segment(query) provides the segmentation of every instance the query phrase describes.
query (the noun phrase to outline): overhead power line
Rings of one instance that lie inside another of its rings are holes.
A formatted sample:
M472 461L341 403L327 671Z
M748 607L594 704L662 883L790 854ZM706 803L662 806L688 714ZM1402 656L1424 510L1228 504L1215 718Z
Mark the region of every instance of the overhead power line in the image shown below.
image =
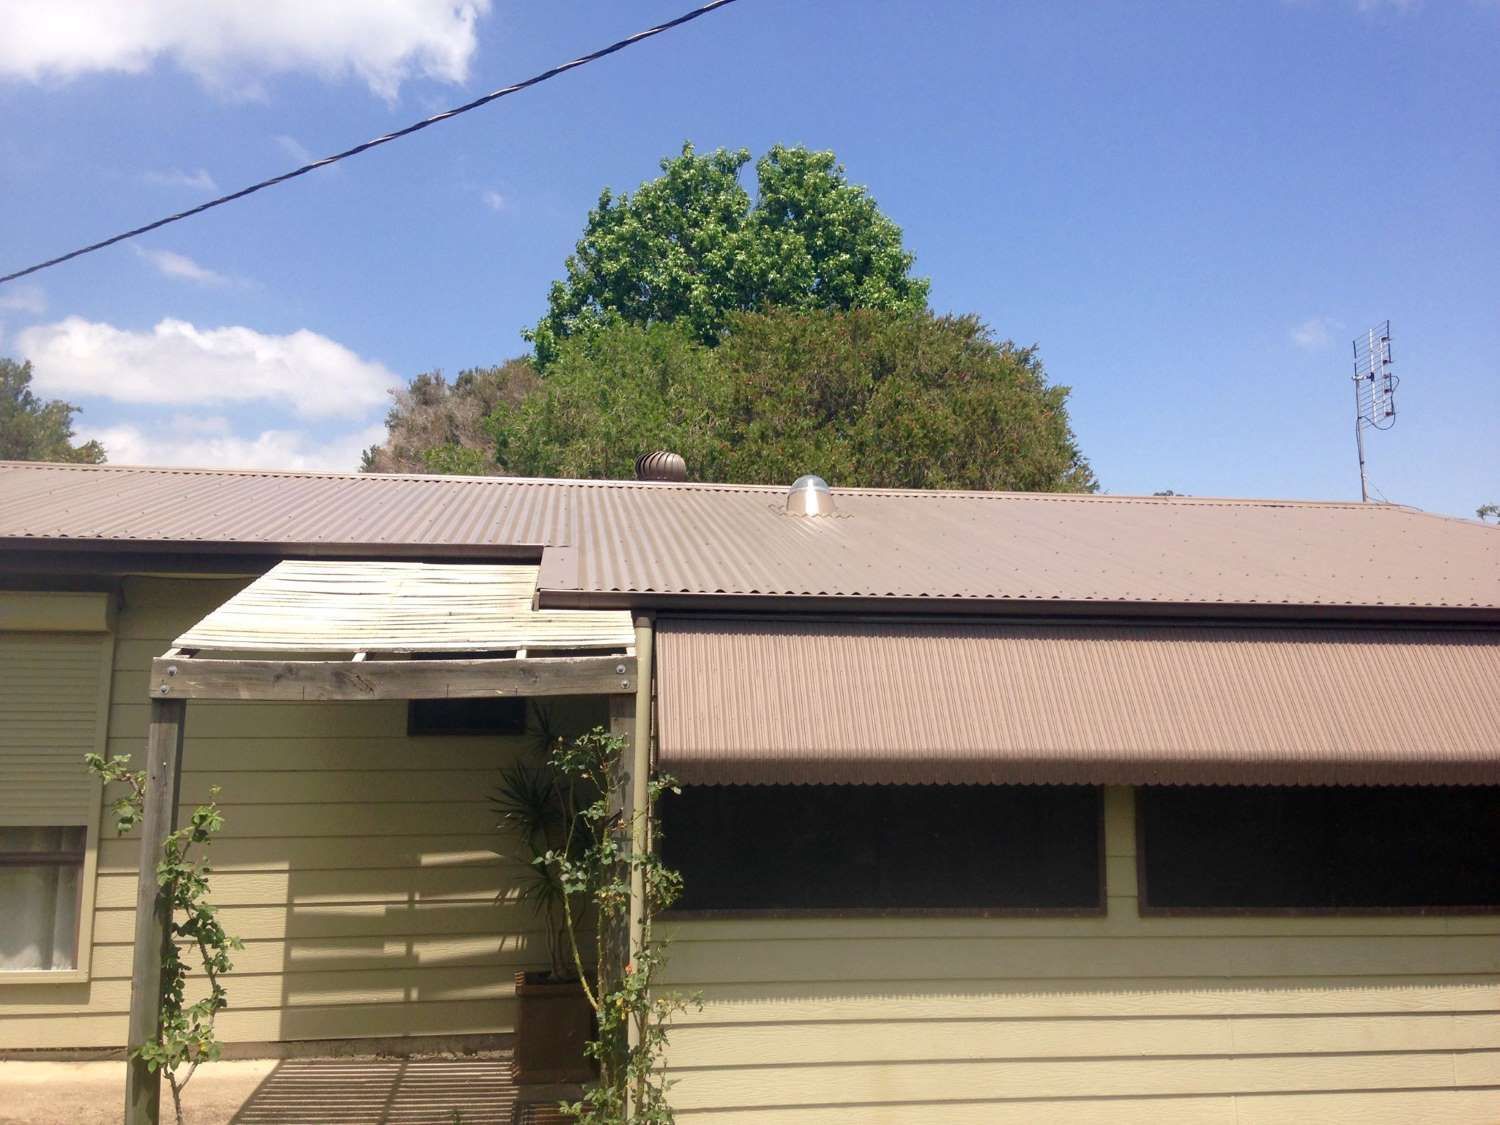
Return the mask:
M730 4L736 0L712 0L671 20L636 33L595 51L402 128L188 209L10 273L0 277L0 284L26 276L207 211L412 134L538 84L690 22Z

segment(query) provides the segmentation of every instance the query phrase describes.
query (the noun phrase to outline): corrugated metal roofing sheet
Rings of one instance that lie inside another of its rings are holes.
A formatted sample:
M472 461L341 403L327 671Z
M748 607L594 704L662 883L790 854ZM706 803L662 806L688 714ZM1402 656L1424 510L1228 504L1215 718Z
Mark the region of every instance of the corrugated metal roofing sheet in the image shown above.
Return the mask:
M611 597L619 604L684 595L943 602L964 613L1062 604L1500 609L1500 530L1387 505L1040 494L835 490L837 514L829 518L787 517L779 488L734 485L314 474L11 464L0 465L0 541L188 550L233 547L290 553L462 554L545 547L539 586L544 606Z
M436 553L455 548L540 546L567 540L567 491L526 482L508 481L499 489L483 478L460 478L48 465L0 462L0 538L115 542L124 545L180 544L331 548L430 548Z
M837 490L835 518L789 517L782 513L782 490L666 487L653 491L623 487L578 493L574 545L543 559L543 591L744 595L984 601L1417 606L1500 606L1500 531L1384 505L1025 494Z
M660 764L685 783L1490 784L1500 783L1500 727L1494 719L1495 688L1500 682L1500 631L1162 626L1030 626L663 618L657 637Z
M626 611L534 610L536 566L318 560L281 562L193 626L173 643L178 647L222 652L253 651L422 653L527 650L625 649L635 644L632 616Z

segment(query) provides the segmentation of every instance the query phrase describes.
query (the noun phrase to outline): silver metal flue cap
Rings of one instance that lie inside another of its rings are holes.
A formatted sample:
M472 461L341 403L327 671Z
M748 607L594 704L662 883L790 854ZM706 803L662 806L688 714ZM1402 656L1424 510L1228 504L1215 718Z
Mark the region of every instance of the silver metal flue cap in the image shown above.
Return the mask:
M834 513L834 504L830 489L826 481L817 475L807 474L797 478L789 490L786 503L786 514L798 516L828 516Z

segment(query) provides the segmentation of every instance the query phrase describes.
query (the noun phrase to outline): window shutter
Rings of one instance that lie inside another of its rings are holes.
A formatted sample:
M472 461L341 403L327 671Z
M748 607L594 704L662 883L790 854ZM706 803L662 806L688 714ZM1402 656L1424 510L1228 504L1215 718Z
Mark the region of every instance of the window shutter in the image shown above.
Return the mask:
M101 747L100 728L106 720L109 634L0 632L0 824L87 825L93 818L96 788L83 763L84 755Z

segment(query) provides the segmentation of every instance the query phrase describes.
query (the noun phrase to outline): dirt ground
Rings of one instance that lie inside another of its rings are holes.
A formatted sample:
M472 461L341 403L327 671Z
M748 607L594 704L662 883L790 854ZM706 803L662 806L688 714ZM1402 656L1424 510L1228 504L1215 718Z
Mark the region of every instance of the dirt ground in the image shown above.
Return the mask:
M505 1057L435 1058L377 1058L225 1060L203 1066L193 1077L184 1096L186 1125L509 1125L515 1093ZM123 1109L125 1063L121 1062L41 1062L0 1060L0 1125L118 1125ZM171 1122L170 1093L163 1087L163 1123Z
M0 1125L118 1125L123 1111L125 1063L121 1062L40 1062L0 1061ZM185 1100L186 1116L191 1125L226 1125L277 1065L277 1060L222 1061L202 1068L187 1087ZM162 1101L169 1102L170 1096L164 1088ZM164 1118L171 1112L164 1104Z

